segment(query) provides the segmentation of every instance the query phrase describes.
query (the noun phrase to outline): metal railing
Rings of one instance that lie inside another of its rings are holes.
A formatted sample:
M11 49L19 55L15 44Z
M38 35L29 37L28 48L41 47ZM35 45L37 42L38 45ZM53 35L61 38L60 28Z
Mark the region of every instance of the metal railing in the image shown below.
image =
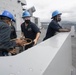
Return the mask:
M64 32L66 33L62 32L64 33L60 33L51 38L46 40L47 41L42 42L39 44L21 53L14 56L0 57L0 75L71 75L72 65L72 59L71 44L71 32Z

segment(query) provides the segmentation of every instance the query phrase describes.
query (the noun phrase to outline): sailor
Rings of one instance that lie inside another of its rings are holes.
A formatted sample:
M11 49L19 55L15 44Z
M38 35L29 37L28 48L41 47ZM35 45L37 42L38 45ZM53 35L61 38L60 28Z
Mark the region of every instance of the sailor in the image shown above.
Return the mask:
M36 25L37 24L35 24L32 22L30 20L31 15L30 14L28 11L24 11L22 15L22 17L24 21L21 25L21 28L22 34L25 38L29 38L30 39L35 43L30 46L33 47L31 46L36 45L40 36L40 32L41 33L39 29ZM28 49L28 48L29 47L25 48Z
M44 37L43 41L55 35L57 31L58 32L69 32L70 30L71 29L63 28L62 29L62 25L61 27L58 22L62 21L61 20L61 17L62 13L61 13L57 10L55 10L52 14L52 19L51 17L52 20L49 25L47 30L45 38Z
M5 10L4 10L2 14L0 16L1 17L0 24L0 56L8 56L8 52L13 53L13 50L16 46L17 45L23 46L24 42L23 40L18 39L14 41L11 41L10 39L11 29L9 25L10 25L11 21L14 21L15 23L15 20L13 16L9 11Z
M10 38L12 39L16 39L17 37L17 35L16 30L14 24L16 23L11 22L10 27L11 27L11 31Z

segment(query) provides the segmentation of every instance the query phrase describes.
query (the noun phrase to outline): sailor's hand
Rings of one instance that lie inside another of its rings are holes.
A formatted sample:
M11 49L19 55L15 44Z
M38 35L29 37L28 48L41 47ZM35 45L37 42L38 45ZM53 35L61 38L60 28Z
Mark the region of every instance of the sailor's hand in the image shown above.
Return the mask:
M26 38L23 36L20 37L21 40Z
M65 31L69 32L70 30L71 29L65 28Z
M16 42L16 44L20 46L24 46L25 42L25 40L19 39L17 39Z
M17 53L16 49L12 49L8 52L12 54L17 54Z
M36 45L37 44L37 40L35 38L34 40L34 45Z

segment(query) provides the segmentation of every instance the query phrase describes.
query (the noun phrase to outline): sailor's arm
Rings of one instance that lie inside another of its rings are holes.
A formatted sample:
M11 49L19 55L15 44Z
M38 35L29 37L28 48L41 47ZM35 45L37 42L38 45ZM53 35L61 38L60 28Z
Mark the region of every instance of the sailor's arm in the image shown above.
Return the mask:
M66 28L65 28L61 28L60 27L59 32L69 32L71 30Z
M25 38L24 34L25 33L21 32L21 38Z
M36 38L34 40L34 44L37 44L37 42L40 36L40 32L39 32L36 34Z

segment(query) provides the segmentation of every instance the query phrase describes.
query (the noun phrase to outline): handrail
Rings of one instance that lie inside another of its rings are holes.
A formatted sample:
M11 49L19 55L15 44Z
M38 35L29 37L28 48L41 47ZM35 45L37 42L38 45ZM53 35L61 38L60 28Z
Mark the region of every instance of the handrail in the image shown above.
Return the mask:
M46 40L47 41L44 41L37 45L21 53L14 56L0 57L0 75L71 75L71 62L72 64L71 60L72 62L71 57L71 36L70 32L63 32L61 33L60 33L51 38Z

